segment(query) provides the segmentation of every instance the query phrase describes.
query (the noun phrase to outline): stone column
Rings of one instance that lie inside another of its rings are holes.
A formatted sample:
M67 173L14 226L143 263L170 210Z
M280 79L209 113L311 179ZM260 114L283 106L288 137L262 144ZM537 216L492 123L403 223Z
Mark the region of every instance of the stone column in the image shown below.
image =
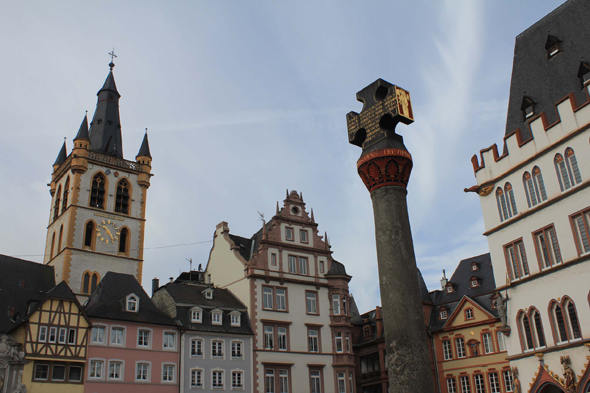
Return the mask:
M390 391L397 393L431 393L435 391L431 372L426 330L421 302L415 257L407 207L406 190L412 167L412 157L403 144L403 138L394 131L398 122L409 124L413 122L413 115L409 92L378 78L378 80L357 93L357 99L364 104L361 113L351 112L346 116L350 143L362 147L362 154L357 163L358 173L369 191L373 201L379 274Z

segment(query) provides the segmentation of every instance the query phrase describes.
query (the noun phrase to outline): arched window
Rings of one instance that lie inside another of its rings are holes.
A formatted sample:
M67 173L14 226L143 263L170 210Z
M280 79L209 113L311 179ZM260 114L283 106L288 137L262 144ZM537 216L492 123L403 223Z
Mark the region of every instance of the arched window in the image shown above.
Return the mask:
M500 216L500 220L503 221L509 218L508 211L508 209L505 197L504 192L501 187L498 187L496 193L497 202L499 214Z
M70 185L70 181L69 177L68 177L65 184L64 189L62 206L61 210L62 214L64 213L67 207L68 201L69 189Z
M96 272L90 272L86 271L83 275L82 282L82 293L87 294L91 294L94 290L98 284L100 280L99 274Z
M92 248L94 239L95 226L93 221L89 221L86 225L85 229L84 246Z
M570 178L562 155L558 153L554 158L554 162L561 190L562 191L568 190L571 186Z
M90 199L90 206L99 208L104 209L105 195L105 186L106 180L103 174L97 173L93 178L92 183Z
M55 231L52 236L51 246L50 253L50 259L52 259L54 254L55 238Z
M60 203L61 197L61 193L62 189L60 185L56 194L56 198L54 204L53 220L55 220L59 215Z
M529 172L525 172L523 176L523 182L527 199L527 201L529 208L537 205L538 203L538 195L535 189L532 178Z
M128 249L127 245L129 240L129 231L127 228L123 228L120 230L119 241L119 248L118 252L121 253L127 254L128 253Z
M115 211L120 213L129 214L129 203L130 197L129 193L130 187L128 182L124 178L117 184L115 207Z
M58 241L58 245L57 252L58 253L61 251L62 247L63 229L63 225L61 225L59 233Z
M572 301L568 299L565 303L565 310L567 308L568 320L570 327L570 339L581 339L581 333L579 323L575 306Z
M91 283L90 294L95 289L98 284L99 280L99 276L98 273L94 272L91 277Z
M82 289L82 293L87 294L91 293L90 292L89 290L90 284L90 274L89 272L85 272L83 275Z
M510 183L506 183L504 189L505 192L508 200L508 211L510 218L514 215L518 214L518 212L512 187Z
M568 337L566 323L563 313L562 307L558 304L556 302L552 309L554 320L554 330L556 334L557 343L562 343L568 341Z
M541 202L547 200L547 196L546 191L543 180L541 171L539 167L535 166L533 169L533 175L532 173L535 189L540 203Z
M542 324L541 319L539 312L535 309L533 309L531 313L534 324L537 341L536 340L537 346L537 348L546 346Z
M567 162L568 172L572 185L580 184L582 180L577 161L573 149L568 147L565 152Z
M529 350L534 349L534 341L529 318L524 312L521 320L522 322L522 332L524 340L524 348L525 350Z

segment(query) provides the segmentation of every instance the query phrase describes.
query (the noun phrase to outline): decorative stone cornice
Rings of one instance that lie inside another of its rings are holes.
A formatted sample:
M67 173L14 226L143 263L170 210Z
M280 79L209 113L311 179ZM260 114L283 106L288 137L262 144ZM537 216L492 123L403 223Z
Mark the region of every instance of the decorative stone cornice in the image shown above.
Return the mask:
M411 154L406 150L394 148L387 148L366 154L359 159L357 163L357 168L359 175L370 193L383 186L400 186L406 188L408 183L413 164Z

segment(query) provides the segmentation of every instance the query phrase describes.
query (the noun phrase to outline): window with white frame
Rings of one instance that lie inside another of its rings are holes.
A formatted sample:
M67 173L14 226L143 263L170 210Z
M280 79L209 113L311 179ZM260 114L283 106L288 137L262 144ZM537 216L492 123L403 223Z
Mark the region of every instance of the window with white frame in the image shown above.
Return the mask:
M276 389L275 382L275 370L271 368L267 368L266 370L265 368L265 393L275 393L275 387Z
M205 295L205 298L208 299L213 299L213 289L209 288L204 291Z
M460 358L462 358L466 356L465 350L465 346L464 339L461 337L460 337L455 340L457 357Z
M342 315L348 315L347 308L347 295L343 295L341 299L342 309L341 311Z
M271 256L271 266L276 266L277 264L277 255L274 253L272 253Z
M271 287L265 287L267 286L263 287L263 308L266 309L273 309L273 288Z
M50 327L49 330L48 342L51 343L56 343L57 339L57 327Z
M234 359L242 359L243 357L242 349L243 347L243 341L233 340L231 342L231 358Z
M498 330L496 333L498 345L498 351L506 351L506 345L505 336L502 332Z
M461 376L460 379L461 389L461 393L471 393L470 387L470 383L469 376Z
M504 381L505 389L506 392L513 392L513 379L512 372L509 370L507 370L502 372Z
M38 336L38 341L41 342L46 342L47 340L47 326L41 326L39 327Z
M532 173L535 190L538 197L539 203L547 200L546 188L545 187L541 171L539 167L535 166L533 169Z
M478 393L485 393L485 385L484 378L482 374L475 374L474 377L475 392Z
M139 329L138 332L138 337L137 346L140 347L151 347L151 330L145 329Z
M355 385L354 381L354 377L352 372L349 372L349 387L350 393L354 393L354 385Z
M307 291L306 292L306 310L308 314L318 314L317 305L317 292Z
M212 318L212 324L215 325L222 325L222 311L218 310L215 310L211 312Z
M345 336L346 344L346 351L349 353L351 353L350 338L350 333L346 333L346 338Z
M335 332L335 344L336 352L340 352L339 353L343 352L343 345L342 338L342 334L341 332L337 332L336 334Z
M150 363L146 362L139 362L137 363L136 364L136 378L135 380L139 382L149 382L150 380Z
M286 351L288 348L287 332L287 328L285 327L277 327L278 345L278 349L284 351Z
M565 161L561 154L556 154L554 161L555 166L558 179L560 185L561 191L565 191L577 184L581 183L582 180L574 150L568 147L565 152Z
M510 217L514 216L519 213L518 212L515 199L513 190L511 184L512 183L505 183L504 191L506 195L508 208L508 212Z
M447 311L448 310L441 310L440 313L440 319L443 320L447 319L448 316Z
M442 343L443 350L444 360L450 360L453 358L451 344L450 340L443 340Z
M223 349L224 341L222 340L212 340L211 345L211 357L215 359L219 359L224 357L224 353Z
M233 371L232 372L232 389L240 390L244 388L244 375L243 371L235 370Z
M308 259L304 257L299 257L299 274L306 275L308 274Z
M123 378L123 363L122 361L114 360L109 360L108 367L108 379L111 380L122 380Z
M76 343L76 340L77 330L74 328L70 328L68 332L68 344L73 345L77 344Z
M203 312L202 314L202 309L198 307L197 307L190 309L191 321L193 323L202 323L202 318Z
M307 230L300 230L300 241L303 243L308 243L308 234Z
M276 303L276 309L280 311L286 311L286 290L285 288L281 288L275 287Z
M571 217L571 219L574 229L576 244L578 251L579 255L588 254L590 251L590 209L584 211L576 214Z
M512 243L511 243L504 246L505 254L512 280L520 279L529 275L529 269L524 246L522 240L518 240Z
M450 393L457 393L456 384L455 378L453 377L449 378L447 378L447 392Z
M67 340L67 328L63 327L59 329L58 338L58 343L63 344L65 344Z
M91 343L96 344L105 344L105 338L106 326L96 325L92 327L91 336Z
M266 349L270 349L270 350L274 349L274 330L273 326L264 326L264 348Z
M308 329L308 348L309 352L319 352L319 334L317 329Z
M474 319L474 314L473 309L469 308L465 310L465 318L468 319Z
M231 326L238 327L241 325L241 315L239 312L235 312L230 314L230 320Z
M90 360L88 378L91 379L103 379L104 377L104 360L92 359Z
M49 368L50 368L49 364L42 364L38 363L36 364L35 365L35 371L33 379L35 380L46 381L49 379Z
M333 296L332 294L332 300L333 314L335 315L339 315L340 313L340 298L338 294L334 294Z
M203 339L199 338L192 338L191 341L191 357L203 357Z
M337 373L337 377L338 393L346 393L346 384L345 373Z
M534 233L536 244L537 255L541 263L542 269L545 269L562 262L557 237L553 225L552 225Z
M212 389L224 389L224 371L222 370L212 370Z
M289 255L291 256L288 257L289 273L293 273L296 274L297 272L297 257Z
M172 350L176 349L176 333L174 332L165 331L163 334L163 349Z
M319 370L311 370L310 373L310 377L311 393L321 393L321 371Z
M498 378L498 374L497 372L493 372L488 374L489 384L491 393L501 393L499 380Z
M484 353L488 354L494 352L494 347L491 333L487 332L482 334L482 337L484 349Z
M166 383L167 382L175 382L176 380L176 365L174 364L165 363L163 364L162 365L162 382Z
M139 306L139 299L135 294L131 294L127 296L126 301L126 310L129 312L138 312Z
M191 381L190 388L193 389L203 389L204 387L203 374L203 370L201 369L191 369Z
M113 345L125 345L125 328L123 327L116 326L112 326L110 332L110 344Z

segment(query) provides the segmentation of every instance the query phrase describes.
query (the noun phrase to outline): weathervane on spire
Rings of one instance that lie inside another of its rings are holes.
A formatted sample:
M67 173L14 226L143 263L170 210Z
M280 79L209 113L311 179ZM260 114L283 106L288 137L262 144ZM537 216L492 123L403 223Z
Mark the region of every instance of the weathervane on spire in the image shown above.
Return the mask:
M115 60L113 59L117 57L114 52L114 47L112 51L108 53L111 57L111 63L110 61L109 65L111 72L112 70L115 65L113 61Z

